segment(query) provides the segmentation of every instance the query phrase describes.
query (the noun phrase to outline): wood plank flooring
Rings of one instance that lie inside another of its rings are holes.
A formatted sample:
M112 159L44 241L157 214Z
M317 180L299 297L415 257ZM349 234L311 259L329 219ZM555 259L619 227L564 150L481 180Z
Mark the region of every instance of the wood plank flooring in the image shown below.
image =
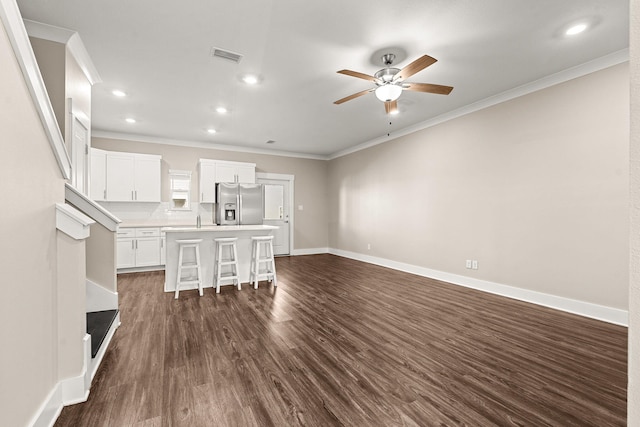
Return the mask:
M202 298L194 291L181 292L179 301L163 291L164 272L129 274L118 276L122 322L95 378L87 403L65 407L55 426L437 426L626 426L627 330L621 327L331 255L277 258L279 287L261 281L259 289L224 287L218 296L209 287Z

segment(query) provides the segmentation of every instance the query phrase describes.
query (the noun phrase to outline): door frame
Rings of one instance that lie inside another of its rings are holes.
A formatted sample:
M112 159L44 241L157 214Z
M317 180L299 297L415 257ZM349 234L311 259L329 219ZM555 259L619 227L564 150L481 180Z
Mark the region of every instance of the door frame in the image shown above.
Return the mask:
M291 174L267 173L260 172L256 172L256 180L261 179L288 181L289 185L289 253L290 255L294 253L294 229L295 231L294 222L295 218L294 211L295 213L294 204L294 186L295 176Z

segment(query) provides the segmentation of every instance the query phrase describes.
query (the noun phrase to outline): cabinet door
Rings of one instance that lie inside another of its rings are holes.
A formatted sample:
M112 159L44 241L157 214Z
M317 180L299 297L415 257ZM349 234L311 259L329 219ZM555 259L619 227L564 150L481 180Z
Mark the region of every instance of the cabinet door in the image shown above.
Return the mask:
M91 149L90 160L90 191L89 195L92 200L101 201L105 200L106 194L106 153L103 151L95 149Z
M107 196L106 200L111 201L130 201L134 200L134 157L130 155L112 153L108 153L106 157L106 182Z
M200 174L199 178L200 198L200 203L215 203L215 193L216 171L216 165L213 163L200 163Z
M215 182L217 183L221 182L226 183L232 182L230 183L236 182L237 167L234 165L229 165L222 163L218 163L216 166L216 175Z
M135 188L135 201L154 202L161 202L161 172L160 174L161 164L160 160L156 159L141 157L135 157L135 172L134 176Z
M135 267L136 265L135 239L132 238L128 239L117 239L117 268L128 268Z
M139 267L160 265L160 237L150 237L148 238L137 238L136 247L136 266Z
M255 183L255 167L251 166L238 166L237 171L238 183Z

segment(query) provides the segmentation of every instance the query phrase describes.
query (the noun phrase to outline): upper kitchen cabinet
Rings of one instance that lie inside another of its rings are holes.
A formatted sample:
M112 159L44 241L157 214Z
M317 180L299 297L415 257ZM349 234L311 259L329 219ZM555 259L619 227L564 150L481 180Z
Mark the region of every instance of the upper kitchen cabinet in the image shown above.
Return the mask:
M94 200L105 201L127 202L131 201L140 202L161 202L161 156L134 153L114 152L92 149L91 154L92 167L91 180L91 196Z
M245 183L255 183L255 163L249 163L226 161L204 159L200 159L199 164L199 173L200 203L215 203L215 184L222 182Z

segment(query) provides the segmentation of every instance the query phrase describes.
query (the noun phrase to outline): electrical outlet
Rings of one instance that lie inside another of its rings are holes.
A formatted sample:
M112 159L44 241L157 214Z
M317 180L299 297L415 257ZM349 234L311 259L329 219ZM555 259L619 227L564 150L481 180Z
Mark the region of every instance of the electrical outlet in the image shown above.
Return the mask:
M471 269L472 267L472 260L466 260L466 267L467 269Z
M472 269L477 270L478 268L478 262L477 260L473 260L472 263Z

